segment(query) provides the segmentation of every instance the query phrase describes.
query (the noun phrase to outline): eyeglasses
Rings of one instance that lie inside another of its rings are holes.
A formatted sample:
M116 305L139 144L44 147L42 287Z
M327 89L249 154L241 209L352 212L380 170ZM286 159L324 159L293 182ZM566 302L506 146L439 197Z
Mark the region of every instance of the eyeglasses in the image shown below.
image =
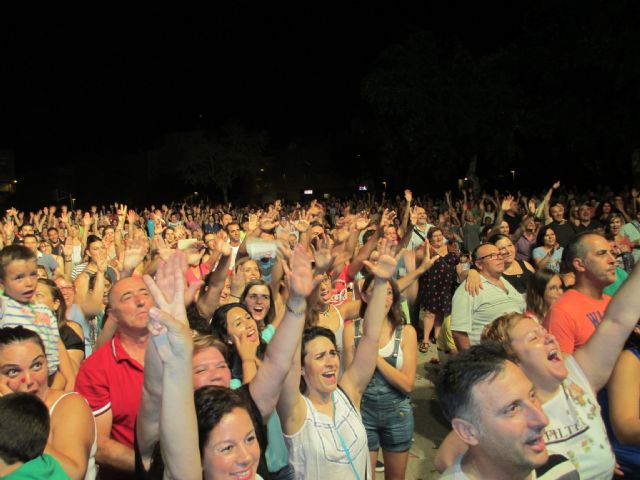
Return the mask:
M493 252L493 253L480 257L477 258L477 261L485 260L486 259L493 260L504 257L502 252Z

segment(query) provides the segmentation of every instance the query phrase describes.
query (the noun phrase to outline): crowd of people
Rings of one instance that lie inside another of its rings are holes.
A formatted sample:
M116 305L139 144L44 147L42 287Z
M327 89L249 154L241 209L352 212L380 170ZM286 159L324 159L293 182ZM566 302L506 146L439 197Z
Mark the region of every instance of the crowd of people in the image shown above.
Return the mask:
M407 190L395 197L312 200L304 205L277 200L267 205L180 203L135 209L119 204L79 210L53 204L35 212L7 209L0 233L0 478L147 479L267 479L372 478L382 469L386 479L405 479L415 424L411 396L421 353L427 353L439 372L435 390L452 429L438 451L433 467L446 479L581 479L640 478L640 271L633 266L640 258L640 192L636 190L579 192L555 183L548 190L523 196L520 192L488 193L469 187L437 199Z

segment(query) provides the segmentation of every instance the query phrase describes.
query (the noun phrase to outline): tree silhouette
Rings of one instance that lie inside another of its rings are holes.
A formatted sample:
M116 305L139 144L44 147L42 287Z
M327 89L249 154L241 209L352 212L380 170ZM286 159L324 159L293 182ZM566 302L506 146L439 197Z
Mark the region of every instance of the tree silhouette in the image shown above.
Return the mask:
M267 144L267 137L264 132L250 132L237 123L228 123L219 131L209 131L202 129L189 132L184 132L172 135L171 142L174 150L178 156L178 165L179 171L185 181L193 185L214 185L222 191L225 203L227 202L229 191L236 179L246 175L252 175L265 166L268 160L264 155Z

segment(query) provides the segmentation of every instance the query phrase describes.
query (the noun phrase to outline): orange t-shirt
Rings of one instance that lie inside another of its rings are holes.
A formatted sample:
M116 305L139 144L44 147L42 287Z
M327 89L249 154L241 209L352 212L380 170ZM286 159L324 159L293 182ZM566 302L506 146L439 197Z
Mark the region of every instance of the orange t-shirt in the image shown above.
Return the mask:
M604 294L601 299L597 300L575 290L571 289L564 293L551 308L544 320L543 324L548 331L555 336L559 343L562 352L573 354L576 349L585 344L602 320L607 306L612 297Z

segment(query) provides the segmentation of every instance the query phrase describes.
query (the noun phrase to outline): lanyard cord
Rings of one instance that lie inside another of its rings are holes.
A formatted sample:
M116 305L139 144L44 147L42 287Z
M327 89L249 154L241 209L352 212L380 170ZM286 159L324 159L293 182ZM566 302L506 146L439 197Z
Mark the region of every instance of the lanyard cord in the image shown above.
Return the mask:
M333 414L333 419L334 427L340 441L342 447L346 454L347 458L355 476L356 480L360 480L360 477L355 467L348 447L336 425L335 420L336 405L335 400L335 392L332 392Z

